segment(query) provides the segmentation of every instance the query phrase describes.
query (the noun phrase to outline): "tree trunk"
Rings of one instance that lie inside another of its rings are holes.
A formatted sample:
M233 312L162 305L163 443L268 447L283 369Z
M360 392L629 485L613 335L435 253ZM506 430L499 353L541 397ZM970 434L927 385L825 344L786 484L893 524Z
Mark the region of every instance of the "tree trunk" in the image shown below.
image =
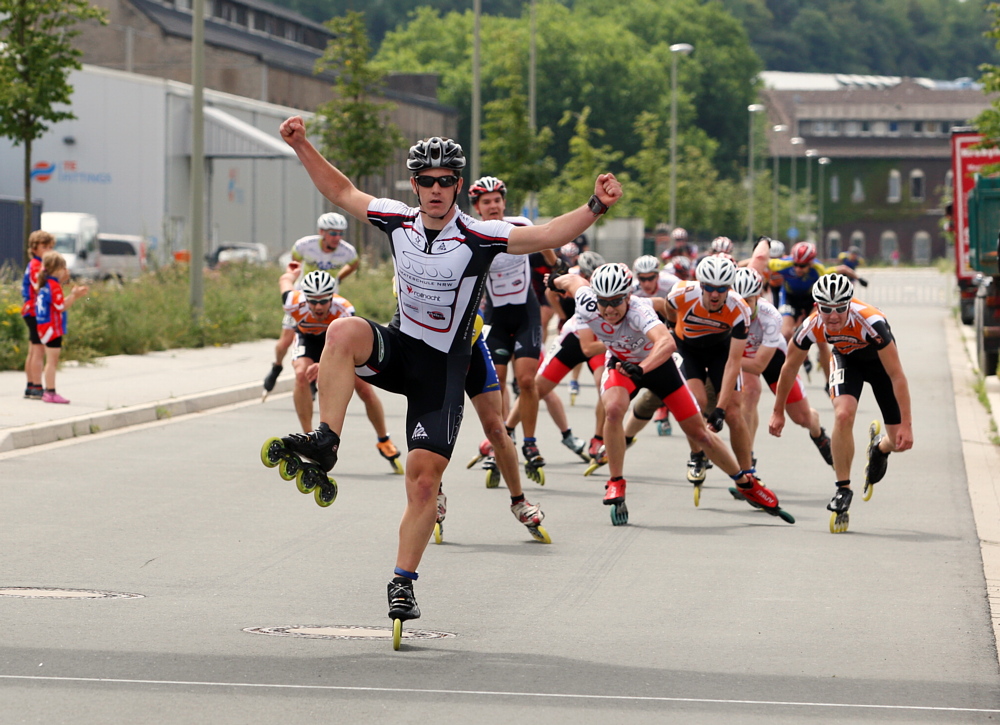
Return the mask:
M26 266L29 261L28 239L32 230L31 168L32 140L26 139L24 146L24 195L23 218L23 261Z

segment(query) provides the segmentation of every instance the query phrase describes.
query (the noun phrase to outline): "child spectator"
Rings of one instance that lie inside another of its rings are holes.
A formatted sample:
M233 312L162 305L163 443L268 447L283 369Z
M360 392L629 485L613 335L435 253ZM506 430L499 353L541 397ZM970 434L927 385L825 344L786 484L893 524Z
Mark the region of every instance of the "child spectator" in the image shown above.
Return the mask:
M27 247L32 257L25 270L22 281L22 297L24 301L21 312L29 333L29 342L28 353L25 363L25 371L27 379L27 385L24 395L26 399L41 400L43 396L42 375L45 354L44 346L38 336L35 314L35 302L38 284L38 276L42 266L42 255L54 247L54 237L44 230L36 230L30 234Z
M89 288L84 285L74 287L69 296L64 298L61 283L69 281L69 274L65 259L56 251L46 251L42 258L42 267L38 277L37 293L35 309L38 336L45 349L45 361L43 374L45 387L42 398L43 402L66 404L70 401L57 394L55 387L55 376L62 345L62 339L66 331L66 319L65 310L71 306L75 300L88 293Z

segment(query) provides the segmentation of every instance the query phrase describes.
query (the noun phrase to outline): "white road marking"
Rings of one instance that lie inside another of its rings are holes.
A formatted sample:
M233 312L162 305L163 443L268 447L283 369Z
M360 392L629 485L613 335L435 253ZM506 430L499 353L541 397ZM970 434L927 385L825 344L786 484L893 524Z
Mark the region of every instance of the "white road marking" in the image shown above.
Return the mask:
M80 682L118 684L163 685L198 687L222 687L327 691L395 693L467 696L510 697L528 697L579 700L591 700L739 705L827 708L976 713L1000 713L1000 709L931 706L809 702L672 697L660 696L597 695L563 693L551 693L500 691L458 690L318 685L307 685L263 683L217 682L107 678L0 675L0 680L43 681L54 682Z

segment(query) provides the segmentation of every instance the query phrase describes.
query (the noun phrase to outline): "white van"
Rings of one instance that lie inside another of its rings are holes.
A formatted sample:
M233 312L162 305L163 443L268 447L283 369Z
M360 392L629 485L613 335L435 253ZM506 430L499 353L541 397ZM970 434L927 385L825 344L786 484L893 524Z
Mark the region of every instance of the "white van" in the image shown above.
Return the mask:
M55 250L65 258L71 275L75 277L96 277L96 270L93 264L93 256L97 253L98 219L92 214L69 212L42 212L41 217L41 228L55 236Z
M97 248L92 260L98 279L104 279L115 278L119 280L132 279L141 275L146 269L146 243L143 237L135 235L114 234L100 233L97 238Z

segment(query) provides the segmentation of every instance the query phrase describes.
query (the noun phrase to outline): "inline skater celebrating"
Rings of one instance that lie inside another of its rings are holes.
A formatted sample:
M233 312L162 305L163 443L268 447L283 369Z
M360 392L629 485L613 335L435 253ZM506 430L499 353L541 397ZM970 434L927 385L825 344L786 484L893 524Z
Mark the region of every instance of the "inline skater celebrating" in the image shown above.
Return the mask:
M412 174L410 185L420 204L415 208L394 200L375 198L361 191L309 143L301 116L285 119L280 128L281 137L291 146L321 193L356 218L368 220L388 235L398 282L399 308L398 326L384 327L359 317L342 318L331 323L319 370L321 424L312 433L289 435L282 440L293 452L308 457L328 471L336 464L345 414L356 373L384 389L407 396L406 507L401 521L394 577L388 585L389 617L394 620L394 646L398 647L401 622L421 616L412 590L421 557L434 530L438 489L460 428L477 311L491 262L498 253L523 254L555 247L580 234L621 197L621 186L612 174L598 175L590 202L543 225L518 227L499 220L480 222L459 211L456 202L461 191L465 157L459 144L436 136L416 143L409 150L407 165Z
M342 239L347 229L347 221L343 215L331 212L322 214L317 220L318 234L302 237L294 243L291 252L292 260L301 262L301 276L317 270L324 270L334 276L336 286L334 292L338 291L340 282L355 271L359 265L359 258L355 247ZM263 387L263 400L272 391L283 368L284 359L296 336L296 326L294 321L286 314L283 320L282 332L275 347L275 362L264 380Z
M886 435L881 435L878 421L873 422L869 430L868 460L864 496L869 499L873 486L885 476L889 453L906 451L913 446L912 418L908 383L900 362L897 346L887 321L879 310L855 298L853 284L846 276L834 273L820 278L811 292L818 307L795 332L776 388L776 400L769 427L771 435L780 436L784 426L785 399L795 384L795 377L813 342L823 338L834 348L833 367L830 378L830 388L835 414L832 442L833 463L837 480L835 494L827 507L831 512L830 528L832 533L846 532L849 522L848 511L853 497L850 474L854 453L853 426L861 393L865 382L871 386L886 426Z
M335 319L354 315L355 310L349 301L336 293L337 284L333 276L323 270L313 270L302 279L300 290L295 287L301 273L302 262L292 261L287 266L286 271L279 280L284 312L294 323L297 336L293 357L293 366L295 370L294 405L304 433L312 431L313 403L310 385L315 381L321 356L325 345L327 328ZM357 377L353 388L365 405L367 415L376 433L378 453L388 460L396 473L404 473L398 459L400 454L390 439L385 423L384 409L372 386Z
M761 391L761 376L773 393L776 389L780 374L788 349L787 343L780 333L781 317L776 308L763 297L763 281L757 271L748 267L738 269L733 289L747 304L751 311L751 322L742 361L744 389L743 414L748 426L752 449L759 422L758 407ZM830 439L820 424L818 412L809 405L801 379L796 378L785 405L791 419L809 432L810 438L827 464L833 466Z
M606 348L606 371L603 381L601 395L606 411L604 434L610 477L605 486L604 504L612 506L611 515L613 526L628 523L628 511L625 505L624 459L626 444L623 421L631 397L641 388L648 388L661 398L674 415L685 434L733 479L747 500L791 523L795 520L779 508L776 495L761 484L750 470L742 470L720 437L708 428L696 401L672 359L676 344L665 326L659 319L650 301L632 297L632 274L625 264L605 264L595 271L589 284L579 276L565 275L550 280L549 285L575 296L578 313Z

